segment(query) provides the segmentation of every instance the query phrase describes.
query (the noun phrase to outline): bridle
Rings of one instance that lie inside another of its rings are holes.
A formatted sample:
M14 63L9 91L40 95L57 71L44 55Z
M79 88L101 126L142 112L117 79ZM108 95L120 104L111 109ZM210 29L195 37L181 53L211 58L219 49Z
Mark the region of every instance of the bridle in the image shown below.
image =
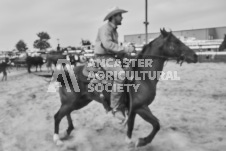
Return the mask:
M142 55L142 59L148 59L149 58L154 59L158 59L166 61L171 60L176 60L176 62L178 65L179 63L181 67L183 63L186 58L184 55L185 54L182 54L178 57L169 57L158 55L146 55L142 54L141 57Z
M177 57L170 57L162 55L145 55L144 53L142 54L138 54L138 58L137 59L141 57L143 59L147 59L149 58L154 59L158 59L166 61L171 60L176 60L176 62L178 65L179 63L181 67L186 58L184 54L182 53ZM174 51L175 49L175 47L171 45L170 45L168 49L171 49L169 50Z
M181 54L177 59L177 64L180 64L181 67L183 63L186 58L184 55L185 54Z
M176 60L176 62L178 65L179 63L181 67L183 63L186 58L184 55L184 54L179 55L181 56L175 57L171 57L159 55L152 55L138 54L139 57L135 57L135 59L158 59L166 61L171 60ZM118 58L117 55L113 54L106 54L108 55L104 54L99 54L95 56L106 56L116 58ZM140 58L141 57L143 58Z

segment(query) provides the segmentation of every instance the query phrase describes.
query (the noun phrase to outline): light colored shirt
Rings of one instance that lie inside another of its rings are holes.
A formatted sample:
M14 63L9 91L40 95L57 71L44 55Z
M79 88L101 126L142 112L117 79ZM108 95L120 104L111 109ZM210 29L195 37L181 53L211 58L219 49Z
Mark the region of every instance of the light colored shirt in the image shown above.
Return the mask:
M97 37L95 47L94 53L97 54L110 54L115 52L116 53L120 51L124 50L123 46L120 46L118 43L118 37L117 28L113 23L109 22L99 28Z

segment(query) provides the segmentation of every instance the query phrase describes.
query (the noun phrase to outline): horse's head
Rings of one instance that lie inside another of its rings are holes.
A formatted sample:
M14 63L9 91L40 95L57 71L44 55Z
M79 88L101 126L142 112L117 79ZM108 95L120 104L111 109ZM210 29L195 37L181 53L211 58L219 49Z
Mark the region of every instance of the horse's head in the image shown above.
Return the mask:
M163 30L160 29L161 33L160 37L162 37L164 41L162 47L162 55L167 57L168 58L176 58L178 62L181 61L185 61L189 63L196 63L198 59L197 59L198 57L194 51L187 46L172 34L172 32L167 32L163 27Z

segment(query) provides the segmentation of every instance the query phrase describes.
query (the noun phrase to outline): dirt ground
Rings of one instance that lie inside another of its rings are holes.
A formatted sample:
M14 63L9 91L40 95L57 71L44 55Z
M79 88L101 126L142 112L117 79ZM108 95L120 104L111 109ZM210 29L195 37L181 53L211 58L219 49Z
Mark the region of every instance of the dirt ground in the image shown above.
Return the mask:
M47 92L49 84L46 78L41 77L21 71L14 71L9 74L8 81L4 82L0 82L0 151L221 151L226 150L226 64L222 63L206 63L188 64L184 63L181 67L177 64L168 61L163 71L177 71L180 80L175 81L171 80L165 81L159 81L157 89L157 95L154 102L149 106L153 113L160 120L161 128L154 139L152 143L140 148L135 148L133 144L128 146L125 142L126 129L115 120L110 113L106 114L101 104L94 102L90 103L87 107L72 113L73 122L75 129L67 140L63 140L64 144L61 146L56 146L53 141L54 121L53 117L60 106L59 94ZM137 115L133 136L134 143L140 137L146 136L153 128ZM63 133L67 128L67 120L63 119L60 126L60 132Z

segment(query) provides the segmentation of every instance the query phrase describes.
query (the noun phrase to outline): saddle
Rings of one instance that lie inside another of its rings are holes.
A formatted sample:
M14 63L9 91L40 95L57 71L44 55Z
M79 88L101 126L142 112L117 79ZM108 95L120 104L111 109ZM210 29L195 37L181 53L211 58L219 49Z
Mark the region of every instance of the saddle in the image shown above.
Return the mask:
M100 83L105 84L111 83L112 85L113 81L114 80L108 80L99 78L98 72L105 72L105 70L103 68L95 66L96 67L92 66L89 66L89 63L86 63L83 68L82 73L85 78L86 76L86 82L90 82L94 84ZM100 79L102 80L99 80Z
M83 82L88 83L99 84L99 83L104 84L110 84L112 85L114 80L102 79L100 81L98 78L98 73L99 71L106 72L103 68L97 65L98 66L89 66L89 65L88 61L84 66L81 67L80 71L77 71L77 74L78 72L80 77L79 79ZM127 113L126 113L128 110L128 102L125 102L126 100L129 101L128 98L129 98L129 93L123 93L121 97L123 98L119 100L121 100L118 109L119 107L119 110L123 111L123 112L127 119ZM105 102L106 100L103 99L104 108L105 108L107 112L111 110L109 103ZM129 80L130 79L125 79L124 84L131 84L134 80L135 79ZM90 72L91 72L96 76L92 79L90 79ZM128 67L130 68L126 68L125 71L131 71L133 70L132 67ZM100 91L100 96L104 97L103 93L101 92ZM126 98L128 99L124 99L125 98ZM113 77L111 78L113 79Z
M85 82L90 82L91 79L91 82L95 84L99 83L106 84L110 83L112 84L114 80L105 79L99 78L98 72L99 74L100 72L100 71L105 73L106 71L101 66L101 65L94 61L94 63L92 60L92 63L88 62L85 64L82 70L82 73L83 77L86 77L86 80L82 81ZM132 67L128 67L123 69L126 71L131 71L133 70ZM90 64L95 64L95 66L91 66ZM114 77L110 78L113 79L113 78ZM127 80L126 80L124 81L129 81ZM90 75L93 74L92 76ZM90 78L93 77L92 79ZM85 78L83 78L81 78L83 79ZM130 81L131 83L131 80Z

